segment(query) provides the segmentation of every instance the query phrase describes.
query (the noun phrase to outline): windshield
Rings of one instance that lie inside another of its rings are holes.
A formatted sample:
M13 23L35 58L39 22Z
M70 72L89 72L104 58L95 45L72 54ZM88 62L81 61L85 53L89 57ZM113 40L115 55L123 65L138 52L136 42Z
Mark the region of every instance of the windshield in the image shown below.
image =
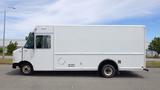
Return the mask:
M24 47L24 48L28 48L33 49L34 47L34 33L30 33L28 37L27 36L27 41Z

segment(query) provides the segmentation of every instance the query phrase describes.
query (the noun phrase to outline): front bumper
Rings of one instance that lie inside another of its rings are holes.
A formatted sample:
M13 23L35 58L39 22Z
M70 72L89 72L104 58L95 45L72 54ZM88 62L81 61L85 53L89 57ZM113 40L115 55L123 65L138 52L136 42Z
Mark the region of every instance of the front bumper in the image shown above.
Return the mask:
M13 67L14 69L18 66L19 68L19 63L13 63L12 65L12 69Z

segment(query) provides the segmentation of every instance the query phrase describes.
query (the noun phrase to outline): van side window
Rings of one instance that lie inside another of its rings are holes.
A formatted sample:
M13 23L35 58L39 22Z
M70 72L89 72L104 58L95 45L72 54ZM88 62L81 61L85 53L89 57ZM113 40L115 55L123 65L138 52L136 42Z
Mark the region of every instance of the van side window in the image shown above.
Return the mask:
M37 35L36 38L36 48L51 48L51 36L47 35Z

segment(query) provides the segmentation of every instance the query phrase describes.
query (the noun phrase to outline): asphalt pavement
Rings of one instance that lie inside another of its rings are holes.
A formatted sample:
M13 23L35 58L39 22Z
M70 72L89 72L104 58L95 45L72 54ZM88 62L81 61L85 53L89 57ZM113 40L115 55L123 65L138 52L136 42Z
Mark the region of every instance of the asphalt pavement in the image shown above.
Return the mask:
M130 72L121 72L121 74L113 78L108 78L108 79L100 77L97 72L35 72L35 74L30 76L27 76L21 75L19 69L17 70L11 68L11 65L0 65L0 90L160 90L160 68L156 68L148 69L151 71L147 72L146 71Z

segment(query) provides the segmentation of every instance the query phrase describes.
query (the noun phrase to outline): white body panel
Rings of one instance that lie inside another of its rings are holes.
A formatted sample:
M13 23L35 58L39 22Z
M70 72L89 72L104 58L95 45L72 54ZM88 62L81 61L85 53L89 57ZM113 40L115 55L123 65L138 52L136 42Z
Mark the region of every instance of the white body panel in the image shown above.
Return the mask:
M97 70L99 64L102 60L109 59L115 60L115 62L118 62L118 60L122 60L121 64L118 64L119 68L119 70L123 70L140 68L145 65L144 64L144 27L120 26L55 26L54 30L55 40L54 38L55 44L55 54L54 59L55 63L54 64L55 70ZM75 64L75 67L68 67L68 64Z
M34 47L33 54L29 56L27 61L31 62L33 66L35 71L44 70L62 71L66 70L68 71L75 70L73 71L80 70L98 70L99 63L103 61L103 60L110 59L117 63L119 70L139 70L143 68L141 67L145 67L145 43L144 45L145 39L144 26L132 26L122 25L124 26L116 25L93 26L95 25L91 26L40 26L36 27L36 30L34 31L35 35L50 35L51 37L51 48L49 49L36 49L36 47ZM122 61L119 64L118 61Z

